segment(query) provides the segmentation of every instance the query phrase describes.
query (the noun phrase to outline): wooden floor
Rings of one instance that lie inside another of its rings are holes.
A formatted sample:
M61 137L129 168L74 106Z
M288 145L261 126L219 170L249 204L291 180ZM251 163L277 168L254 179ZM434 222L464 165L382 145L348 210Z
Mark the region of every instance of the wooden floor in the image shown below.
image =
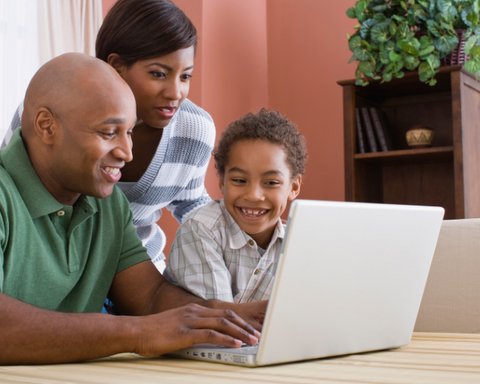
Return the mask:
M409 345L398 349L273 366L256 368L248 368L162 357L156 358L142 358L132 354L123 354L104 359L86 363L42 366L0 366L0 383L185 383L223 383L296 383L429 383L433 384L450 383L460 384L473 383L480 384L480 335L462 334L451 334L415 333Z

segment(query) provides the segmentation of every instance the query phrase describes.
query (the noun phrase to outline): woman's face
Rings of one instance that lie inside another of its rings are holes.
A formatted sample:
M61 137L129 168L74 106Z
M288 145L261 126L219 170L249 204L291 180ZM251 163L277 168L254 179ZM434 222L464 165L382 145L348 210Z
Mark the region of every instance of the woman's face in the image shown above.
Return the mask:
M161 128L167 126L170 121L178 110L181 104L187 96L189 91L190 81L194 65L194 46L178 50L165 56L136 61L129 69L120 64L116 67L115 62L111 63L117 70L133 91L136 100L137 108L137 118L152 127Z

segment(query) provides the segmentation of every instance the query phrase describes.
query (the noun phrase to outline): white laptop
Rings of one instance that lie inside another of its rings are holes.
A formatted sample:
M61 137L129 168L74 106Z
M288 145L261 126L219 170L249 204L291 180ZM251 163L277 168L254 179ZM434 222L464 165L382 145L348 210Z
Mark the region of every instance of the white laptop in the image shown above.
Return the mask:
M422 297L445 210L437 207L300 200L296 200L291 204L285 238L271 298L269 302L259 344L255 347L227 348L202 343L170 354L186 358L246 366L259 366L399 347L409 344Z

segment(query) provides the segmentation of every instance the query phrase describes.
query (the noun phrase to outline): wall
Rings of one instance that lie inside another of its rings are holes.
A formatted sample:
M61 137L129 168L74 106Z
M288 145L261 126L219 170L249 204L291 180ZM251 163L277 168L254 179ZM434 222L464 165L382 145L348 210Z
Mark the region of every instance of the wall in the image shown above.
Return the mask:
M346 17L345 11L354 4L354 0L337 0L329 2L322 0L173 0L193 22L200 33L194 75L189 98L209 112L215 121L217 129L217 140L229 122L250 111L255 111L264 106L277 109L292 120L306 136L310 157L300 198L334 200L344 200L343 127L342 91L335 81L354 77L354 64L346 65L351 55L347 45L346 33L352 33L355 21ZM168 241L166 255L178 225L168 212L164 213L159 223L167 234ZM218 183L212 163L210 165L205 186L213 198L219 198ZM116 0L102 0L112 4Z
M331 200L344 200L343 122L342 89L335 81L354 77L355 64L347 65L351 55L347 44L346 32L352 34L355 21L345 15L346 10L354 4L354 0L337 0L329 2L316 0L267 0L268 57L268 105L286 115L299 126L300 131L306 136L310 156L300 198Z
M254 111L268 104L267 67L266 0L173 0L193 22L197 29L199 38L194 74L189 98L210 113L214 120L217 130L217 142L228 123L250 111ZM159 223L167 235L166 255L169 250L178 224L168 211L164 210ZM212 198L221 198L213 162L211 161L206 179L206 188ZM198 95L199 84L202 93Z
M102 4L103 16L105 17L106 13L107 14L109 9L115 4L117 0L102 0Z

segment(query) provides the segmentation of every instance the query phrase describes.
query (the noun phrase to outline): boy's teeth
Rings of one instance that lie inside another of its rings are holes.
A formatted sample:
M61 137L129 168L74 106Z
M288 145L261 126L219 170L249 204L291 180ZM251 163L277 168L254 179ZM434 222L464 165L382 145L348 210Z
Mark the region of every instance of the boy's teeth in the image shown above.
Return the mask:
M115 176L116 175L119 173L120 169L118 168L106 167L105 170Z
M254 215L264 214L266 212L265 210L261 211L255 210L246 210L242 208L242 212L245 214Z

